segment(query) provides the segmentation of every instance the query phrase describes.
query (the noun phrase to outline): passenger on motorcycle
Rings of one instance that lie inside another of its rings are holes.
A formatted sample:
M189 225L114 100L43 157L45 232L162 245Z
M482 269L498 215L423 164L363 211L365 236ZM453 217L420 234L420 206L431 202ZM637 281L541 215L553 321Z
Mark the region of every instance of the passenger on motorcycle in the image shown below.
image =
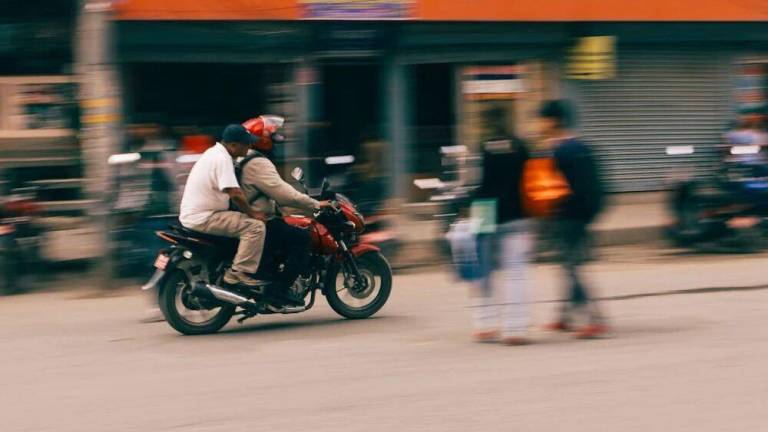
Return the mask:
M251 209L266 216L266 236L260 274L266 274L265 266L269 267L275 257L279 255L284 258L284 268L276 277L278 282L283 288L282 296L299 304L304 303L290 288L299 276L310 269L310 235L306 230L286 223L280 216L278 207L295 209L310 214L317 210L332 206L328 200L320 202L298 191L282 179L274 163L274 142L282 142L283 136L277 133L284 120L279 116L261 116L248 120L243 124L251 134L259 138L251 146L251 152L239 165L239 180Z
M232 124L226 127L223 132L221 141L205 151L190 171L181 202L179 220L184 227L196 231L213 235L240 238L239 246L231 268L226 272L223 278L225 283L233 285L239 284L254 287L264 284L252 276L258 269L265 239L265 231L264 216L249 206L245 196L237 181L234 166L234 158L246 156L251 144L257 139L241 125ZM242 211L228 211L230 200Z

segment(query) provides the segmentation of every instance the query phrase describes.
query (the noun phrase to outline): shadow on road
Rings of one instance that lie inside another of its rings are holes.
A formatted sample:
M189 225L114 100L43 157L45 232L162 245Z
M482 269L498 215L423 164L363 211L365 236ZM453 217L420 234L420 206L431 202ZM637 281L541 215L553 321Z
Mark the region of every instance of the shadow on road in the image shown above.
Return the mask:
M353 320L335 317L331 318L322 318L278 321L272 321L260 324L246 325L234 327L230 326L211 336L237 335L243 333L251 334L256 333L273 333L284 332L294 330L300 330L326 328L359 328L363 332L368 332L377 329L379 324L386 324L390 330L393 323L399 323L402 321L407 321L409 317L397 316L376 316L362 320Z

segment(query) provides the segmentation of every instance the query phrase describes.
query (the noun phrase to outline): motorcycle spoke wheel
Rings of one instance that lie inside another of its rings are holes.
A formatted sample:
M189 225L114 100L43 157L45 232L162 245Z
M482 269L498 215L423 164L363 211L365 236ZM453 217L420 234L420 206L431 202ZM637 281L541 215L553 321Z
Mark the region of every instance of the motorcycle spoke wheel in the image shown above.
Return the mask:
M346 274L340 270L328 275L325 292L327 301L334 311L344 317L352 319L361 319L370 317L381 309L387 301L391 292L392 278L391 269L385 258L379 253L371 252L356 258L357 264L362 280L357 282L350 274Z
M352 276L339 273L336 279L336 291L341 301L351 309L356 310L362 310L371 304L376 298L380 290L382 282L382 275L374 274L369 268L361 268L360 273L364 282L356 284Z
M215 320L220 310L220 307L206 309L198 304L194 304L198 301L190 294L191 288L186 281L179 281L177 284L175 302L175 306L180 318L189 324L194 325L205 325L210 323Z
M177 270L164 281L159 298L159 305L165 319L169 325L182 334L194 335L215 333L227 324L235 311L235 306L226 305L209 308L204 307L198 299L191 295L191 286L185 274Z

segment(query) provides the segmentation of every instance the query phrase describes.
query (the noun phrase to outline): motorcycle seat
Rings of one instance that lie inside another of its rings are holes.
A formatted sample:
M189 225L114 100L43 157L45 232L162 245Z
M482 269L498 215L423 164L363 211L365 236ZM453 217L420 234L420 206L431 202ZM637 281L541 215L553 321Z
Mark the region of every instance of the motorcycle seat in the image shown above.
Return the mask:
M180 234L186 237L197 239L210 243L217 244L227 243L238 240L235 238L215 235L204 233L186 228L182 226L178 225L171 225L170 228Z

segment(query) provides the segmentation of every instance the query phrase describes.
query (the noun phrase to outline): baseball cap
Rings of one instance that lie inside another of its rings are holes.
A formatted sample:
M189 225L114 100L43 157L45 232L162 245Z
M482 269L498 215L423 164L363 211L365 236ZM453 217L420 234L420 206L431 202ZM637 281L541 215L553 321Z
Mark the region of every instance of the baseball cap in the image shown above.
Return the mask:
M222 142L233 142L240 143L246 145L250 145L258 141L258 138L253 135L249 133L245 127L239 124L229 124L224 130L222 134Z

